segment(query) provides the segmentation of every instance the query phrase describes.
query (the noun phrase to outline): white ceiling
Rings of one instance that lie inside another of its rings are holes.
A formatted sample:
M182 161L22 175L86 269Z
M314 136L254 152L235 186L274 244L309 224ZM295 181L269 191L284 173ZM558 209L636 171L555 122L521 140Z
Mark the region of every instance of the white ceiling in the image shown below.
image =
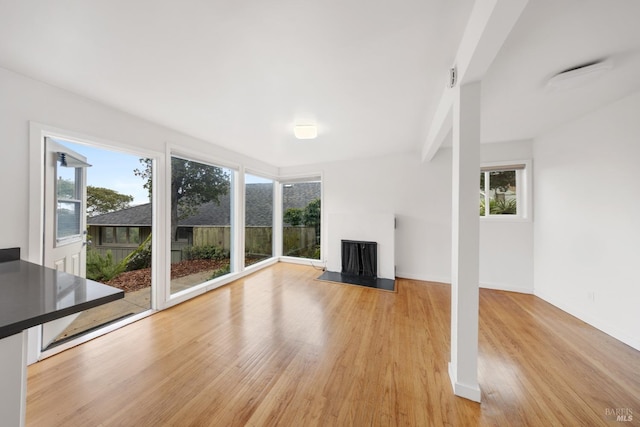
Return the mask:
M473 0L320 0L178 0L0 0L0 66L85 96L165 126L279 166L289 166L401 152L419 152L472 7ZM483 81L483 142L530 138L640 88L640 1L632 0L532 0ZM550 93L543 88L548 76L586 61L613 56L615 70L592 84L565 92ZM293 124L318 123L319 137L308 142L293 138Z
M640 89L640 0L530 0L519 21L492 65L483 82L482 139L486 142L506 141L531 138L546 132L563 123L572 120ZM548 91L545 86L549 78L562 71L597 60L611 58L614 68L597 79L582 86L563 91Z

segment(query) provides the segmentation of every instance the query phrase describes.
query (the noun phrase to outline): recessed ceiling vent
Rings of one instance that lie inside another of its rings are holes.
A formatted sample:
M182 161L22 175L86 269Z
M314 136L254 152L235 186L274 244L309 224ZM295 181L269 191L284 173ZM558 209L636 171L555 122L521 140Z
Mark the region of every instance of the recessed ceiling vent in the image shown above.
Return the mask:
M613 68L613 62L609 59L605 59L582 64L562 71L550 78L547 83L547 89L555 91L570 89L577 87L594 80Z

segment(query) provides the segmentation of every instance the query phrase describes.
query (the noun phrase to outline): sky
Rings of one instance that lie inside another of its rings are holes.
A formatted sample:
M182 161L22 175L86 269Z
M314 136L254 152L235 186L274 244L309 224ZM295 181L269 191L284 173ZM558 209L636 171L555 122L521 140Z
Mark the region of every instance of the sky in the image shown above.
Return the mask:
M133 206L149 202L148 191L143 188L145 181L141 178L134 175L133 170L143 168L139 161L140 157L124 153L97 148L87 145L77 144L62 140L56 139L56 141L87 158L87 163L93 165L87 169L87 185L112 189L122 194L133 196L135 200L130 204ZM247 174L246 183L264 183L273 181L263 178Z
M134 175L134 169L141 169L142 165L139 161L140 157L118 152L95 148L87 145L83 145L59 140L55 141L86 157L88 163L93 165L87 169L87 185L112 189L122 194L133 196L134 200L131 204L132 206L147 203L149 202L148 191L143 188L145 181L141 178Z

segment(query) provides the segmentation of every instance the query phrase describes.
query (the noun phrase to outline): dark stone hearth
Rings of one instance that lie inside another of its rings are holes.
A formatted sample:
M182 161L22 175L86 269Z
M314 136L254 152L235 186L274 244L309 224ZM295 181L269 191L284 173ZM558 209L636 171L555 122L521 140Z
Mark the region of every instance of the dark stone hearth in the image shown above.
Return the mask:
M20 260L20 248L9 248L7 249L0 249L0 262L4 262L11 261Z
M390 291L395 291L395 280L352 275L344 274L336 272L326 271L317 279L319 280L342 283L367 287Z

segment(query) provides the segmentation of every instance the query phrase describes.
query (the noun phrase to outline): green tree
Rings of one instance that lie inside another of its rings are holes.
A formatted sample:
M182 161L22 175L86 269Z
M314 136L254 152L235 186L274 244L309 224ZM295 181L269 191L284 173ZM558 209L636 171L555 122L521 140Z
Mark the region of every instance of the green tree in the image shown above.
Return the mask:
M304 210L299 208L288 208L285 212L283 216L284 222L289 224L292 226L297 226L303 223L304 214Z
M315 227L316 243L318 245L320 238L321 211L321 203L320 199L314 199L306 206L303 215L303 220L306 227Z
M57 181L57 188L56 190L58 198L69 199L76 199L75 192L75 182L72 180L59 177Z
M172 240L177 238L178 221L197 213L199 206L208 202L219 202L219 197L228 193L230 186L230 175L222 168L203 164L193 161L172 157L171 162L171 224ZM151 159L139 159L144 168L134 170L134 174L146 180L144 186L152 195L152 164Z
M498 190L501 192L505 192L511 187L516 186L516 174L514 170L507 170L505 171L494 171L490 172L489 181L489 185L491 190ZM480 179L480 189L484 191L485 179L485 173L482 171Z
M134 175L138 176L144 180L143 188L147 189L149 196L149 201L151 201L152 193L152 159L142 158L138 160L142 166L140 169L134 169Z
M129 195L125 195L111 189L101 187L87 186L87 213L90 217L106 213L124 209L129 207L134 198Z

